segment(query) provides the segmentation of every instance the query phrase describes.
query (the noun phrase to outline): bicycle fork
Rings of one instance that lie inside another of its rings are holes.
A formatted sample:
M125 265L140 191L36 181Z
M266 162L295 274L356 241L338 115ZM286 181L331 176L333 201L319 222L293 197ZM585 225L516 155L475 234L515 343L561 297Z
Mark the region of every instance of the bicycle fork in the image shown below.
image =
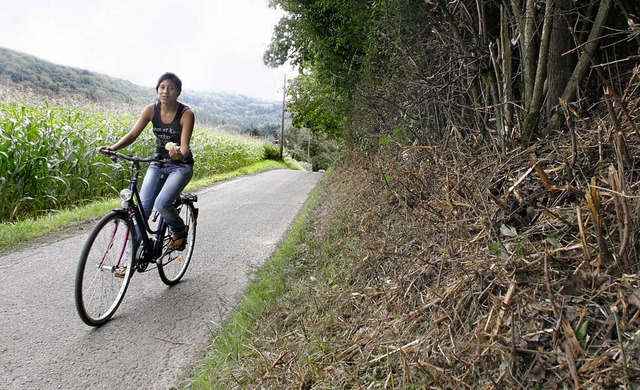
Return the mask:
M112 230L110 239L106 249L102 256L99 263L98 262L97 268L114 273L120 266L123 258L126 252L127 244L129 237L129 226L126 227L126 233L124 242L118 256L117 262L113 265L106 265L105 262L109 254L113 248L120 224L115 224Z

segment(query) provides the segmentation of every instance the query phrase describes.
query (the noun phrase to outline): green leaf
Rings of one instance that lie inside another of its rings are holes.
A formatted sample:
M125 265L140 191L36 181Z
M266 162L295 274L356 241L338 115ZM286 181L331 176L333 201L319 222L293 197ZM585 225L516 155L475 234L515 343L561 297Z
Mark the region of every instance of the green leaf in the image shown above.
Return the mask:
M502 257L503 253L502 253L500 244L496 243L490 243L489 246L490 253L495 256Z
M561 245L557 237L553 236L547 236L546 239L547 242L552 246L556 248L559 248Z
M518 235L517 230L513 227L508 225L502 224L500 228L500 231L502 235L510 237L515 237Z
M581 325L576 335L579 340L583 340L586 337L588 330L589 323L588 320L585 320Z

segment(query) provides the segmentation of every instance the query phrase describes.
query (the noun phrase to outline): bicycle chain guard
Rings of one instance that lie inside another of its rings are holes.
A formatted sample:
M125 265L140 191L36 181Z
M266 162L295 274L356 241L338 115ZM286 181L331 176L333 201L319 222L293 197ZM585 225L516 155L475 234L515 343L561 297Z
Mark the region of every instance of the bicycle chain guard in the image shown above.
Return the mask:
M146 253L143 246L141 246L137 249L136 254L136 265L135 267L138 272L145 272L149 264L147 251Z

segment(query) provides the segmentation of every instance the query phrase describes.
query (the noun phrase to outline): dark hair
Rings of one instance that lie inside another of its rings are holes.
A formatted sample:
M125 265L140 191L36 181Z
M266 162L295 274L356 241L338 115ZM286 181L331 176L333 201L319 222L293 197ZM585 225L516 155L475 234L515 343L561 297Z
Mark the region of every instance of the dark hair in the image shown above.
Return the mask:
M181 92L182 86L182 82L178 77L178 76L173 73L169 72L166 72L159 78L156 87L156 91L158 91L160 84L165 80L170 80L174 82L179 92Z

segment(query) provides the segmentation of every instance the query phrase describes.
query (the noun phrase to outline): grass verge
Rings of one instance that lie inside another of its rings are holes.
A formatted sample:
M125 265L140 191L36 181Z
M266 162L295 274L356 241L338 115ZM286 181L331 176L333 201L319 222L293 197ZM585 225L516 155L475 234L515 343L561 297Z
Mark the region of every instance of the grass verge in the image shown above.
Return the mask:
M252 344L251 340L257 327L256 320L264 315L270 302L276 301L281 297L290 292L291 285L287 281L291 276L287 271L292 260L296 255L300 246L304 245L307 235L310 211L318 201L320 192L320 185L312 193L304 206L286 237L272 256L264 265L256 269L249 287L237 309L225 323L213 341L208 354L199 364L192 376L184 380L183 386L192 389L207 389L218 388L217 384L233 382L234 373L242 356L250 352L246 350Z
M118 207L119 201L115 198L96 202L83 206L51 213L43 217L25 220L13 223L0 223L0 255L26 247L48 235L64 236L69 228L93 221L102 216L114 208ZM268 170L281 168L302 169L295 161L286 159L285 162L270 160L264 160L248 166L229 172L193 181L187 186L186 191L194 191L221 181Z

